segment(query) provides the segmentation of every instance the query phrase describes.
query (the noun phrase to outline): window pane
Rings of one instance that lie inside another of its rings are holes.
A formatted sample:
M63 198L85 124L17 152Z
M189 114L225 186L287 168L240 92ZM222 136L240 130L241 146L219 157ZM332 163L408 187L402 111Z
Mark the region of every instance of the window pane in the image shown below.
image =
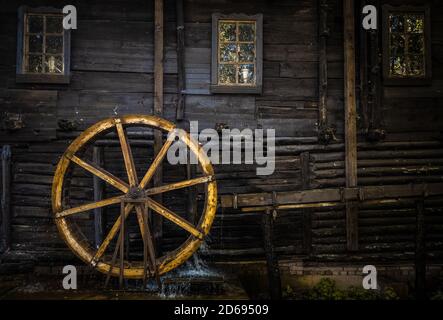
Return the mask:
M61 33L63 32L63 28L62 17L48 16L46 19L46 33Z
M233 62L237 61L237 46L238 45L229 43L227 44L222 44L220 47L220 61L223 62Z
M31 53L42 53L43 47L43 36L41 35L30 35L28 39L28 51Z
M253 62L254 60L254 45L252 44L240 44L239 59L240 62Z
M407 76L406 64L405 59L403 56L399 56L397 57L392 57L390 63L391 67L390 68L390 74L393 76Z
M391 37L391 46L390 51L392 56L397 56L402 55L404 54L405 44L405 40L403 35L399 34L392 34Z
M240 23L239 26L239 41L254 41L255 35L255 25L251 23Z
M238 82L241 84L253 84L254 80L254 65L252 64L244 64L240 66L238 74Z
M46 56L45 67L45 72L50 73L63 73L63 60L61 56Z
M424 19L423 15L411 15L406 18L406 28L407 32L414 33L422 33L424 30Z
M422 54L424 51L424 40L422 35L420 34L412 34L409 36L408 43L409 53L416 54Z
M28 17L28 32L33 33L39 33L43 32L43 16L31 15L29 16Z
M46 39L46 53L54 53L54 54L63 52L63 37L61 36L47 36Z
M404 32L404 19L403 15L397 15L391 14L390 17L390 31L393 32Z
M220 22L219 33L219 40L223 42L228 41L236 41L236 23Z
M409 61L410 59L410 74L416 77L423 77L425 74L424 57L421 55L417 56L410 56Z
M41 73L43 70L42 56L40 55L29 55L28 60L27 68L27 72L36 73Z
M225 64L219 66L219 83L222 84L235 84L236 82L236 65Z

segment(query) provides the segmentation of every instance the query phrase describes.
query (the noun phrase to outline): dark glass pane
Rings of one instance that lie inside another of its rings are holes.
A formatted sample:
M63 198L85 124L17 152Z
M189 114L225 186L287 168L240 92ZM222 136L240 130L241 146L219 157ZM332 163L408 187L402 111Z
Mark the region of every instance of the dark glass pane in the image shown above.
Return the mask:
M63 53L63 37L61 36L47 36L46 39L46 53Z
M220 47L220 61L223 62L233 62L237 61L237 45L235 44L229 43L227 44L222 44Z
M422 54L424 51L424 39L422 34L412 34L409 36L408 43L409 53L414 54Z
M416 77L423 77L425 74L425 72L424 57L421 55L417 56L410 56L409 61L410 59L410 75Z
M253 84L255 75L254 74L254 65L252 64L244 64L239 66L238 78L238 82L242 84Z
M239 26L239 41L254 41L255 37L255 25L251 23L240 23Z
M396 56L403 55L405 52L405 40L403 35L399 34L393 34L391 35L391 39L390 48L391 56Z
M43 69L42 56L40 55L29 55L28 57L27 72L36 73L42 73Z
M41 16L33 15L29 15L28 18L28 32L33 33L39 33L43 32L43 17Z
M404 16L399 14L392 14L388 17L390 17L389 22L390 20L390 31L393 32L404 32Z
M219 27L219 40L223 42L228 41L236 41L236 24L234 23L224 22L220 22Z
M236 82L235 78L236 76L236 65L225 64L219 66L219 83L222 84L235 84Z
M28 39L28 51L31 53L42 53L43 47L43 36L39 34L40 35L30 35Z
M61 33L63 32L63 28L62 17L51 16L47 16L49 17L46 17L46 33Z
M411 15L406 17L406 31L412 33L423 33L424 29L424 16L422 15Z
M239 58L240 62L253 62L254 60L255 53L254 50L254 44L240 44Z
M63 60L61 56L46 56L45 67L45 72L50 73L63 73Z
M391 57L390 62L390 72L391 76L398 77L403 77L408 75L407 73L407 69L406 62L404 56L400 56L396 57Z

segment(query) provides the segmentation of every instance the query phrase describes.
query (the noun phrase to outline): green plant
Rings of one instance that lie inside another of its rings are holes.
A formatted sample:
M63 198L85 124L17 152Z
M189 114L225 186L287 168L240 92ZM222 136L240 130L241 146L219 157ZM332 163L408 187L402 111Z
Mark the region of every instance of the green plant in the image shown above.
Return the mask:
M312 289L308 291L306 295L306 299L311 300L342 300L346 297L343 291L337 288L335 281L329 278L322 278Z
M382 290L367 290L360 287L351 286L347 289L341 289L337 287L335 280L328 278L322 278L319 282L310 289L298 296L294 289L288 285L283 292L283 298L290 299L319 300L396 300L400 298L392 288L387 287Z
M442 290L438 290L438 291L432 294L430 298L430 300L443 300L443 292Z

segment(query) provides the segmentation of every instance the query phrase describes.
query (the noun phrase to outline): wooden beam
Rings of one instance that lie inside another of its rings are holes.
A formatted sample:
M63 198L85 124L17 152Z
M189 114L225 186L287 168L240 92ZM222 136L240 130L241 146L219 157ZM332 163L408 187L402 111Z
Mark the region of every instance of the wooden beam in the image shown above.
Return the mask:
M11 242L11 205L10 207L11 199L11 149L9 145L2 146L1 159L2 164L1 197L1 231L2 237L1 241L0 252L6 251L10 248Z
M368 31L363 28L360 28L359 37L359 61L360 71L359 69L360 77L360 104L363 126L366 133L369 129L369 110L368 105L369 103L368 98L369 94L368 81L368 76L369 64L368 51L372 48L368 48ZM360 0L360 11L366 4L366 0Z
M277 192L275 195L276 205L292 205L313 204L320 207L323 203L332 202L343 203L347 201L369 201L376 200L382 201L390 199L413 198L422 197L424 193L428 197L439 196L443 196L443 183L429 183L427 184L386 185L382 186L364 186L356 188L339 188L317 189L294 191ZM252 194L224 195L220 196L220 203L222 208L265 206L273 206L273 198L272 193L250 193ZM233 204L236 200L236 205Z
M358 251L358 216L359 206L358 202L352 201L346 203L346 224L347 246L348 251Z
M104 225L103 216L103 208L99 207L94 209L94 235L95 245L97 249L103 241L103 229ZM103 180L94 175L93 180L94 202L101 201L104 197L104 185ZM93 146L93 162L100 167L104 167L103 147Z
M357 137L356 114L356 98L355 94L356 74L355 51L355 23L354 0L343 0L344 22L344 78L345 118L345 158L346 188L357 187ZM349 202L346 205L347 239L347 246L348 250L353 251L358 250L358 204Z
M303 232L303 249L304 253L309 255L311 253L312 245L312 209L308 208L304 208L302 212L303 214L302 218ZM300 156L301 174L302 187L305 191L310 188L310 156L309 152L303 152Z
M274 221L272 210L267 210L262 219L263 235L264 249L266 258L268 275L268 280L270 296L271 299L281 299L281 286L280 273L278 261L277 257L274 250L273 241L273 219Z
M181 121L184 117L185 101L185 94L184 92L186 88L185 69L185 34L184 11L184 0L176 0L177 38L177 61L178 83L178 98L176 112L176 119Z
M416 210L417 214L416 219L416 231L415 266L415 291L416 299L424 300L426 297L426 263L425 230L425 214L424 201L419 199L416 203Z
M356 76L355 50L354 1L352 0L344 0L344 72L345 80L344 86L345 110L345 151L346 157L345 161L346 179L346 187L353 187L357 186L357 137L356 114L356 98L355 94Z
M161 117L163 116L163 98L164 64L164 0L155 0L154 9L154 22L155 26L154 37L154 109L154 115ZM158 215L154 215L152 220L153 222L153 230L155 242L157 247L156 250L161 255L161 250L162 224L163 224L162 217ZM163 145L162 134L161 130L154 130L154 154L157 155L160 151ZM154 175L153 180L154 186L160 186L163 179L161 163ZM156 200L161 203L162 199L162 195L157 195Z
M318 104L319 112L319 128L322 130L327 127L327 110L326 103L327 105L328 83L328 71L327 48L327 40L329 36L329 30L327 26L327 4L326 0L318 0L319 29L319 81L319 106Z
M197 186L193 185L194 186L190 186L187 190L187 211L188 215L187 216L189 221L194 224L197 224L198 214L198 201L197 196L198 198ZM186 166L186 175L188 180L194 179L194 178L196 174L196 166L192 164L191 164L189 160Z
M381 127L381 116L382 112L381 108L383 96L382 93L382 63L380 60L380 29L372 30L370 34L370 56L368 57L370 60L368 80L371 85L369 89L369 115L368 134L367 136L370 141L377 141L383 139L385 135L385 131ZM381 11L381 4L380 0L378 0L373 3Z

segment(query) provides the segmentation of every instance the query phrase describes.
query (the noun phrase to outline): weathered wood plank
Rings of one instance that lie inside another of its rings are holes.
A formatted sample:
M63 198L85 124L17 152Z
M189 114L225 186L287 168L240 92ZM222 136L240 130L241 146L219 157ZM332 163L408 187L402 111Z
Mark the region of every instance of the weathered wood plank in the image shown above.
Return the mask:
M354 4L353 0L343 0L344 20L344 48L345 88L344 92L345 100L345 170L346 174L345 178L347 187L357 187L357 145L356 106L355 87L356 83L355 48L355 31ZM347 223L347 250L354 251L358 249L358 206L354 203L348 203L346 207Z
M154 11L154 23L155 27L154 34L154 114L159 117L163 116L163 102L164 60L163 62L164 54L164 4L163 0L155 0ZM153 224L153 230L157 253L161 253L161 241L163 230L163 218L159 215L154 215ZM154 130L154 154L158 155L163 146L162 133L160 130ZM162 165L160 163L154 175L153 180L154 186L161 186L163 178ZM160 202L162 201L161 195L157 195L156 200Z
M6 251L10 248L11 244L11 187L12 179L11 166L11 147L8 145L3 145L1 152L1 208L1 218L0 222L1 226L1 235L0 252Z

